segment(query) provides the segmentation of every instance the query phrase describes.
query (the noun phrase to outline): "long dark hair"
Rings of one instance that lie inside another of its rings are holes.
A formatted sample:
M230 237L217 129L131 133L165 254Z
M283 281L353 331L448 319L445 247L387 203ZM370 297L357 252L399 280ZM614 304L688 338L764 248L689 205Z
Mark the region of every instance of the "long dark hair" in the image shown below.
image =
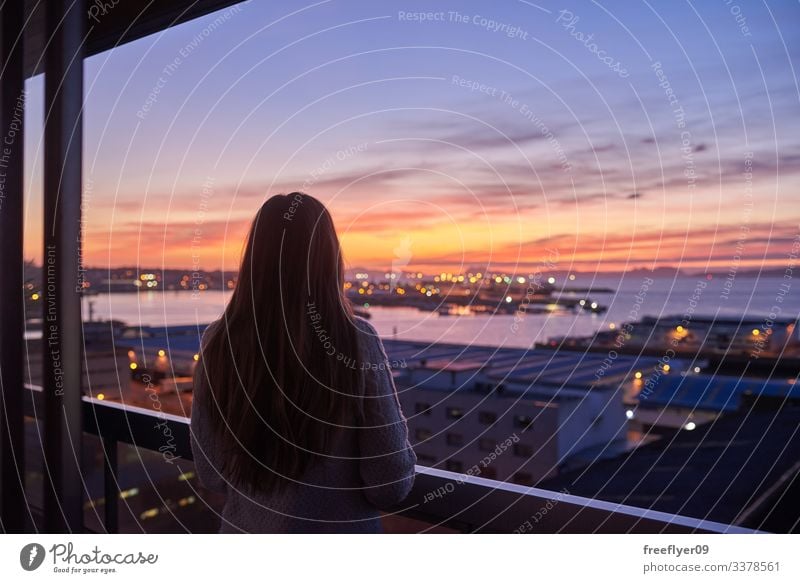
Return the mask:
M339 428L352 427L360 415L364 381L358 361L359 339L350 304L344 296L344 265L340 244L330 214L322 203L305 193L272 196L262 205L251 225L235 289L220 321L208 332L198 365L208 382L207 401L211 430L226 452L223 471L236 486L269 489L299 478L313 460L330 455L332 438Z

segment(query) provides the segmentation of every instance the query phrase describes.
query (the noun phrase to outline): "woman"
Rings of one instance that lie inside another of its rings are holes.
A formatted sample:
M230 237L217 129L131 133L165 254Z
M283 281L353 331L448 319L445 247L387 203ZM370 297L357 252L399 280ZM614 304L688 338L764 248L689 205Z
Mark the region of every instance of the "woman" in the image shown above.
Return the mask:
M222 317L206 329L201 344L200 358L195 371L191 421L192 447L198 475L205 487L227 494L220 532L381 532L378 510L390 507L405 499L413 483L416 458L408 440L408 433L383 346L372 325L354 315L343 291L343 261L339 241L329 213L319 201L304 193L274 196L264 203L252 223L242 260L238 282Z

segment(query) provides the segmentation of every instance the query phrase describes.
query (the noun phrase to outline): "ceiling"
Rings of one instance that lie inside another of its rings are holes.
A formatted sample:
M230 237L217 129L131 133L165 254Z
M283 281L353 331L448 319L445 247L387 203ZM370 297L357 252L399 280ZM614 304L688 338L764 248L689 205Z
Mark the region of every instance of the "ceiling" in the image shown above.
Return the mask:
M87 35L85 57L97 54L117 46L158 32L171 26L179 24L238 3L238 0L146 0L142 1L120 0L86 0L87 11L86 26ZM44 28L47 0L25 0L25 78L44 72L44 63L45 33ZM91 16L89 10L95 11Z

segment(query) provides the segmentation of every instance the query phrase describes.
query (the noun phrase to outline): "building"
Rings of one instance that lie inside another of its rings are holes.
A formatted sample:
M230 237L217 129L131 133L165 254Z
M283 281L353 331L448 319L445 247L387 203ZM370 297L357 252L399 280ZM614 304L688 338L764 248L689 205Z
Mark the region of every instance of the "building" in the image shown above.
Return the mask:
M672 349L676 352L727 356L776 355L783 350L782 356L799 353L800 347L800 337L796 318L736 318L695 316L689 322L677 315L658 318L644 317L640 321L623 324L619 330L608 330L597 333L593 338L585 340L595 347L612 346L616 343L622 329L626 335L624 344L627 350L656 349Z
M796 431L800 423L800 394L789 397L757 397L753 395L744 397L738 408L693 431L679 431L668 437L641 447L615 459L599 462L584 470L564 473L554 478L540 482L537 487L556 490L567 489L570 493L621 504L628 504L663 512L674 513L761 530L796 532L800 526L800 514L795 498L800 470L800 440Z
M528 485L557 474L563 469L582 466L597 460L618 455L628 447L628 420L621 387L623 381L633 376L638 369L657 365L654 358L621 357L609 365L603 355L553 351L544 349L528 350L386 340L385 345L390 361L402 363L394 372L400 400L409 423L410 436L420 464Z

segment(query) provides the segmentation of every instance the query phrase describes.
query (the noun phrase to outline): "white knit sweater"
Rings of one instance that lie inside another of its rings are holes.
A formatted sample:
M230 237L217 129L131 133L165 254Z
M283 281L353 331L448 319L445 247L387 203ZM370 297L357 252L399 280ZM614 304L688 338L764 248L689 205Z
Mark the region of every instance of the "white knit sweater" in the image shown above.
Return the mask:
M348 431L332 444L332 456L311 466L303 477L277 493L267 491L245 492L238 489L219 471L222 467L218 442L209 430L206 413L200 403L212 402L206 396L207 382L200 366L196 369L191 419L191 444L198 477L206 488L227 494L226 501L221 518L220 532L288 533L293 532L381 532L378 509L384 509L400 502L408 495L413 483L416 457L409 442L406 420L402 412L384 348L374 328L365 320L356 318L361 335L362 361L374 365L363 370L366 376L365 421L362 427ZM270 438L265 428L265 439Z

